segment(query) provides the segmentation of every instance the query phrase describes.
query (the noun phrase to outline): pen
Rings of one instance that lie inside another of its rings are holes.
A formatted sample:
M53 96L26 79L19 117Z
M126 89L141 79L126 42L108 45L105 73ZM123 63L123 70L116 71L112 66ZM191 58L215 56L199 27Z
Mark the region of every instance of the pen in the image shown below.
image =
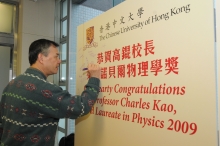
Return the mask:
M88 70L88 68L84 68L82 69L83 71Z

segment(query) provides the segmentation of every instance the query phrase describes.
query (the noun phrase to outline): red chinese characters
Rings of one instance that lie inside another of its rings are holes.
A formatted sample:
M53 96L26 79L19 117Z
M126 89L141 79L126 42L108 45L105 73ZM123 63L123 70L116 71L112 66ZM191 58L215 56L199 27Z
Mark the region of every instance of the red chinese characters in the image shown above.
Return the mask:
M101 79L116 78L123 78L128 77L128 78L140 76L147 76L152 75L157 76L161 74L166 75L171 74L175 74L177 75L179 73L178 62L179 57L175 56L171 56L173 57L168 57L164 59L159 59L161 58L151 60L145 59L143 61L135 63L131 62L126 64L125 63L115 66L103 67L101 70ZM97 63L101 64L102 63L113 62L133 59L140 58L144 56L145 58L150 55L155 55L155 47L153 43L153 40L147 40L144 47L143 48L141 43L138 43L131 45L133 46L128 45L124 46L120 49L116 48L114 50L110 50L103 52L98 53L97 56Z

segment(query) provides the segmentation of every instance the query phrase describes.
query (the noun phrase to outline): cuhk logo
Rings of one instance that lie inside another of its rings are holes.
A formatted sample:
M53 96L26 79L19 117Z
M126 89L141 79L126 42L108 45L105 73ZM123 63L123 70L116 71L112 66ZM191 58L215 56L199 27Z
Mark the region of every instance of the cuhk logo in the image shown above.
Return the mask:
M91 44L93 42L94 38L94 26L91 27L87 29L86 30L86 38L87 44Z

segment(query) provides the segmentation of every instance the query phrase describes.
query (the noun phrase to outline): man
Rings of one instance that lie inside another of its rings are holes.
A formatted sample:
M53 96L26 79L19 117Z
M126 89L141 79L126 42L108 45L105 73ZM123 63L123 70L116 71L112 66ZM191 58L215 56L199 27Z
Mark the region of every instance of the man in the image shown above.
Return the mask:
M80 96L71 96L68 91L64 91L58 86L46 81L46 78L50 75L56 74L58 72L58 68L61 62L59 58L58 44L52 41L44 39L33 41L29 48L29 62L31 66L27 69L25 73L20 75L8 83L2 94L1 105L1 116L0 120L1 126L1 146L54 146L55 137L59 118L68 118L75 119L88 114L96 100L99 92L100 72L100 66L92 64L88 65L88 73L90 74L90 78L87 83L84 90Z

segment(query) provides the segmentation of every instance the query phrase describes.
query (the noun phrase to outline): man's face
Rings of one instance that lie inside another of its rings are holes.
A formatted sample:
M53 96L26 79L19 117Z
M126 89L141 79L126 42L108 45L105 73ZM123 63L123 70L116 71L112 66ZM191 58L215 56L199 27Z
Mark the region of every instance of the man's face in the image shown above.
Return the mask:
M44 67L44 72L46 75L47 76L54 74L56 74L58 71L59 66L61 62L61 60L59 58L59 52L57 48L53 45L52 45L49 47L48 54L47 56L42 56L44 57L43 61L44 59L43 63Z

